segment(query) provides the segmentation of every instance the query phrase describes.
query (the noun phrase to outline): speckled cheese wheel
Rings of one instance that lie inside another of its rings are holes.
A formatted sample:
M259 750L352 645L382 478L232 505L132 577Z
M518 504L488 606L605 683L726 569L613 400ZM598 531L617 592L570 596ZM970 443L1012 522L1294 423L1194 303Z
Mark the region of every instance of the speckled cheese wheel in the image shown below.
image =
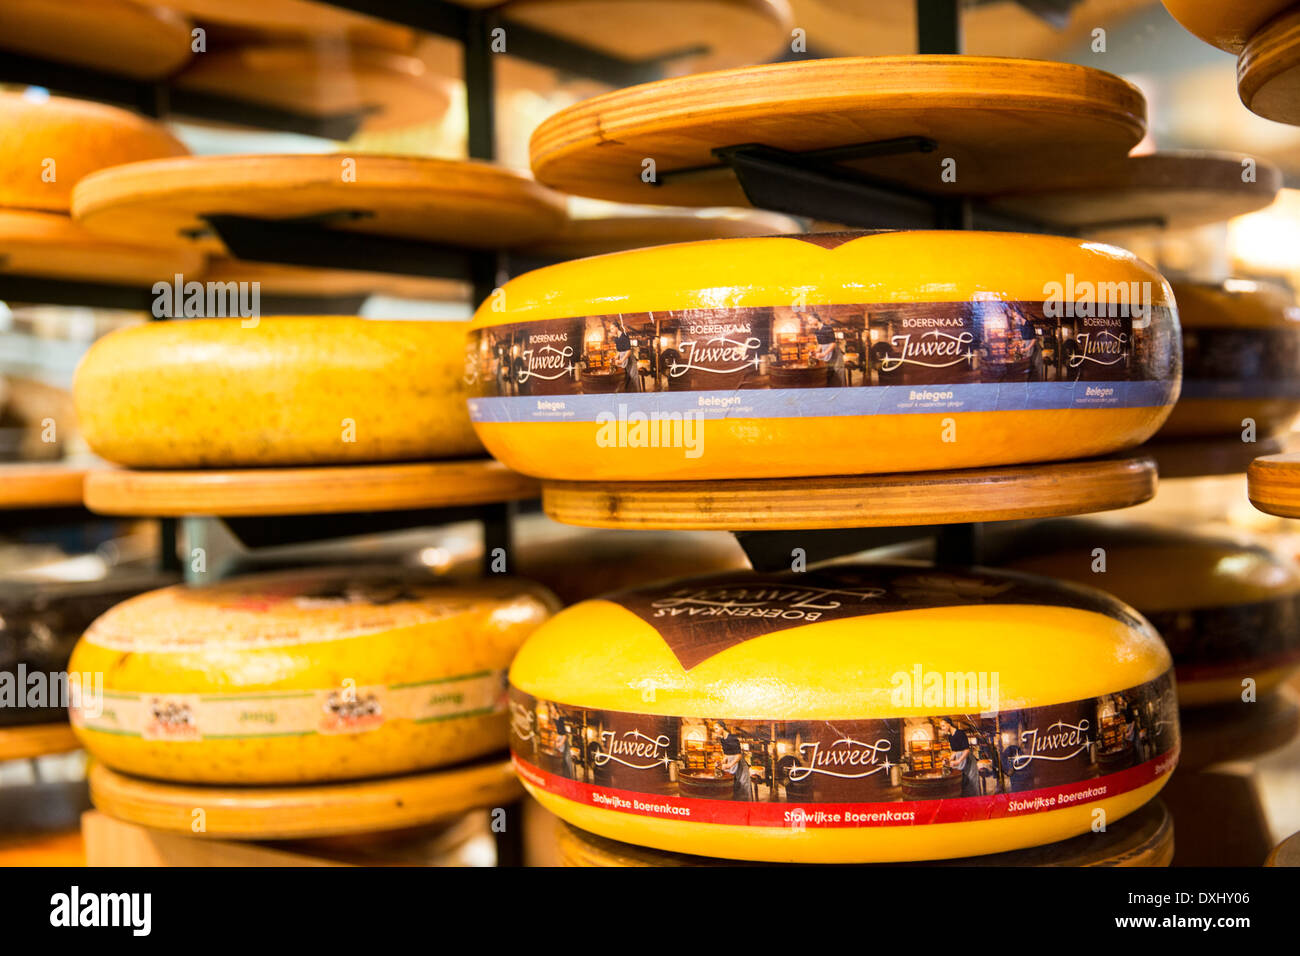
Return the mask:
M1024 556L1004 563L1011 568L1104 589L1141 611L1162 634L1170 647L1176 669L1180 704L1186 707L1241 701L1244 679L1254 679L1257 695L1272 691L1300 666L1300 574L1288 562L1259 546L1152 526L1090 522L1054 522L1032 530L1006 544L1007 552ZM1094 572L1097 547L1105 551L1105 573Z
M524 644L511 668L512 752L523 783L545 808L573 826L612 840L709 857L770 862L845 863L917 861L981 855L1053 843L1088 831L1098 809L1112 822L1143 805L1162 787L1176 760L1178 731L1169 654L1156 633L1135 612L1102 593L1029 577L912 565L842 565L793 575L731 574L669 583L577 604L549 620ZM918 740L957 750L941 716L970 736L964 758L990 768L970 794L954 763L940 763L932 774L917 760ZM912 692L912 677L989 674L988 695L964 702ZM754 769L751 777L766 787L755 796L711 763L705 741L728 753L728 738ZM1107 714L1138 713L1116 739L1107 737Z
M1294 5L1294 0L1163 0L1164 5L1171 15L1187 30L1206 42L1232 53L1239 53L1255 33L1271 19Z
M452 585L409 573L316 569L237 578L207 587L175 586L129 600L98 618L76 646L68 667L73 673L102 676L102 707L72 707L73 728L91 755L116 770L157 779L213 784L294 783L379 776L450 764L499 749L505 744L504 672L521 641L554 609L554 597L536 585L507 580Z
M1101 455L1137 445L1157 431L1177 396L1180 350L1176 311L1167 282L1130 254L1110 246L1064 238L1003 233L914 231L733 239L676 244L563 263L518 276L478 309L470 336L470 415L487 450L516 471L553 480L616 480L754 478L940 470ZM1105 289L1132 290L1146 300L1148 315L1103 319L1090 316Z
M1224 284L1172 283L1184 336L1184 381L1179 401L1157 437L1162 438L1241 434L1246 419L1254 420L1257 438L1285 433L1300 415L1300 312L1291 296L1272 286L1238 279Z
M465 412L462 345L466 324L435 321L374 321L343 317L263 317L247 329L240 319L191 319L149 323L114 332L92 345L76 372L74 394L80 428L91 449L106 459L126 466L170 468L317 464L461 457L482 452Z
M136 161L187 155L186 147L161 125L114 107L59 97L38 100L16 93L0 93L0 206L22 209L69 212L71 190L77 181L95 170Z

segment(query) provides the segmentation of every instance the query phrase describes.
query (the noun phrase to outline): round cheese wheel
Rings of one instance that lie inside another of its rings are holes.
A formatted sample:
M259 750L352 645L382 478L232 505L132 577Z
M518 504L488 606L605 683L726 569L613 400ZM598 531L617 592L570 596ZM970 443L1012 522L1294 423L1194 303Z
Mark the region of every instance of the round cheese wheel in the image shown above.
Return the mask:
M84 176L101 168L142 160L186 155L186 147L161 125L114 107L59 97L38 100L16 93L0 93L0 206L25 209L69 212L72 187Z
M279 318L187 320L148 323L116 331L95 343L79 365L73 385L80 430L92 449L107 460L134 467L179 468L344 463L468 456L481 451L465 412L462 350L466 324L436 321L374 321L343 317L283 317Z
M1164 5L1171 15L1187 30L1203 40L1226 51L1239 53L1257 30L1274 17L1293 6L1294 0L1184 0L1163 0Z
M1085 522L1051 522L1005 542L1006 553L1020 555L999 565L1104 589L1138 609L1160 633L1170 649L1177 671L1179 701L1184 707L1242 700L1244 679L1254 680L1256 693L1269 693L1300 665L1300 574L1286 561L1259 546L1151 526ZM1104 573L1096 570L1104 557Z
M1295 833L1276 846L1269 856L1265 865L1271 867L1300 867L1300 833Z
M1113 822L1145 803L1160 789L1177 760L1178 728L1170 656L1154 630L1132 610L1102 593L1023 576L907 565L840 565L798 574L732 573L614 594L570 607L542 626L523 646L510 671L511 748L522 782L546 809L578 828L615 840L709 857L774 862L895 862L983 855L1055 842L1088 831L1097 810Z
M379 568L359 571L316 569L237 578L207 587L175 586L125 601L96 620L75 648L68 667L88 689L70 710L75 731L90 754L113 769L152 778L199 783L294 783L381 776L454 763L504 747L506 737L505 669L520 643L552 609L554 598L536 585L506 580L447 585L422 575Z
M190 275L202 270L204 257L199 250L176 245L154 246L111 240L87 231L63 213L0 209L0 273L79 281L150 286L158 280L171 280L175 274Z
M1160 800L1156 799L1098 833L1089 832L1062 842L1030 849L940 862L944 866L1016 867L1027 866L1169 866L1174 850L1174 830L1172 816ZM736 866L736 862L671 852L653 850L602 838L562 823L554 828L560 865L570 867L698 867Z
M755 478L951 469L1101 455L1138 444L1160 427L1177 395L1180 351L1175 306L1166 281L1130 254L1106 245L1056 237L953 231L807 235L683 243L562 263L516 277L478 309L470 339L470 415L487 450L515 470L543 478L583 480Z
M1173 283L1183 334L1183 382L1179 400L1158 438L1241 434L1252 420L1257 438L1285 433L1300 414L1300 312L1291 296L1272 286L1239 279L1221 284Z

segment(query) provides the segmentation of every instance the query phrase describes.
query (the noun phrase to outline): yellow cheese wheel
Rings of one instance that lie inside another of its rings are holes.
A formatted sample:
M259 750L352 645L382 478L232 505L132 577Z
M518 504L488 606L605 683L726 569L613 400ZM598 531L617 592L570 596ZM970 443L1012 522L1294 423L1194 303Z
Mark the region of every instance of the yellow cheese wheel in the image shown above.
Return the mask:
M554 599L541 587L508 579L449 585L418 574L375 568L362 571L317 569L244 577L205 587L175 586L130 599L95 620L75 649L68 670L82 676L82 698L72 704L73 728L90 754L116 770L159 779L204 783L290 783L380 776L448 764L500 749L506 742L505 670L519 645L552 609Z
M1187 30L1203 40L1226 51L1238 54L1255 33L1271 19L1294 5L1294 0L1163 0L1164 5L1171 15Z
M1169 866L1174 854L1174 830L1172 816L1160 800L1156 799L1098 833L1089 832L1062 842L1031 849L939 862L944 866L1014 867L1031 866L1093 866L1108 867ZM737 862L672 852L652 850L606 839L561 823L554 828L560 866L570 867L699 867L737 866Z
M80 430L93 450L104 458L127 466L180 468L267 465L300 465L471 456L481 451L465 412L462 344L466 324L435 321L374 321L343 317L286 317L255 319L191 319L149 323L117 331L96 342L80 363L73 384Z
M1114 821L1147 802L1163 785L1178 756L1177 710L1168 652L1152 628L1130 609L1102 593L1024 576L901 565L839 565L799 574L732 573L623 592L570 607L546 623L524 644L510 670L511 748L522 782L546 809L579 828L613 840L711 857L772 862L896 862L982 855L1055 842L1088 831L1097 811Z
M1271 692L1300 666L1300 575L1292 565L1262 547L1231 540L1136 524L1093 522L1049 522L1001 543L1000 547L1015 558L997 562L1011 568L1104 589L1138 609L1160 632L1170 649L1176 667L1180 703L1186 707L1242 700L1244 679L1253 680L1256 694Z
M543 478L581 480L752 478L933 470L1052 460L1108 453L1138 444L1159 428L1177 395L1180 352L1177 316L1167 282L1132 255L1112 247L1065 238L996 233L915 231L732 239L669 245L558 264L517 277L481 306L474 319L467 365L471 417L487 450L515 470Z
M1178 403L1157 436L1161 438L1241 434L1252 420L1257 438L1284 433L1300 414L1300 312L1292 296L1271 285L1243 280L1233 280L1220 284L1182 282L1172 284L1183 332L1183 383Z
M17 93L0 93L0 206L68 213L72 188L79 179L99 169L135 161L186 155L186 147L161 125L114 107L59 97L40 100Z

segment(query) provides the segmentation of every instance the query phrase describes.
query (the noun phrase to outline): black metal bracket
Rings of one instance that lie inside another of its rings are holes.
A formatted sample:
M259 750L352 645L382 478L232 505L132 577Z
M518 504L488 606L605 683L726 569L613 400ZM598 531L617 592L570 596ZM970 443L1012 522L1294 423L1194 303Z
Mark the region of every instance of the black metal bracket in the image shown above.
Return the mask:
M771 573L793 570L797 548L806 566L871 550L907 543L932 541L935 563L966 566L979 563L982 553L982 525L970 523L961 524L812 530L740 531L732 532L756 572Z
M262 517L224 517L222 521L238 541L247 548L252 549L301 544L375 534L421 527L434 527L453 523L474 521L483 523L485 531L485 546L488 553L495 547L509 546L509 531L501 526L509 512L502 505L488 505L425 509L413 509L377 512L350 512L322 514L281 515Z
M341 209L309 217L285 219L269 219L232 215L208 215L202 219L235 258L253 261L474 281L488 271L495 273L500 253L494 250L479 250L445 244L331 228L323 224L333 221L362 219L369 214L355 210Z

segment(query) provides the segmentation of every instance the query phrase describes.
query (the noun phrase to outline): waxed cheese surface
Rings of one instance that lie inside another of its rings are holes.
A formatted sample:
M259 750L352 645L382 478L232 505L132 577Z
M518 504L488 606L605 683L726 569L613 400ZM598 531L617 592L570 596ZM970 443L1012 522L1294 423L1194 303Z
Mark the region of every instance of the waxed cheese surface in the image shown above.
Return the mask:
M509 580L456 584L434 581L427 574L380 569L360 571L308 570L238 578L207 587L177 586L131 599L97 619L78 644L68 667L73 674L102 675L102 695L89 694L72 712L74 728L91 754L113 768L148 777L210 783L282 783L369 777L452 763L499 748L504 742L504 673L518 645L554 607L554 598L535 585Z
M378 321L341 317L287 317L252 319L191 319L149 323L113 332L93 345L77 370L73 388L79 425L92 449L107 460L130 466L179 468L258 465L300 465L461 457L481 452L465 412L462 369L463 323L430 321Z
M563 263L514 278L475 315L466 366L471 419L489 452L517 471L553 479L604 480L776 477L932 470L1082 457L1134 446L1158 429L1177 397L1180 354L1176 307L1165 280L1131 255L1113 247L1054 237L985 233L885 232L732 239L670 245Z

